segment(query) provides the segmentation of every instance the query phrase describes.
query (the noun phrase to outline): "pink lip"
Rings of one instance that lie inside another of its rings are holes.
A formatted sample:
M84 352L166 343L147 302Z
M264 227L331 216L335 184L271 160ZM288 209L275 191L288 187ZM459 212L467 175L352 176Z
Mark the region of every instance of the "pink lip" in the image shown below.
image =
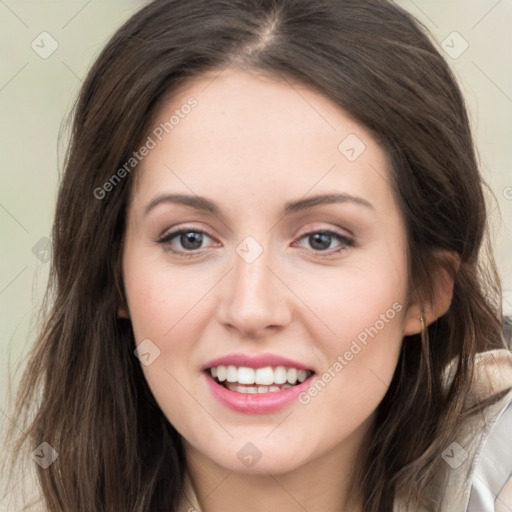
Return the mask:
M222 404L235 411L248 414L262 414L271 413L281 409L288 405L297 399L300 394L306 391L313 382L314 374L303 382L299 384L283 390L275 392L252 394L235 392L225 388L214 380L207 370L201 373L215 398ZM295 363L290 366L296 367Z
M235 353L221 357L220 357L210 361L200 368L204 370L222 365L226 366L233 365L238 367L261 368L268 366L276 367L277 366L282 366L306 370L313 370L298 362L278 355L270 354L264 354L256 356L249 356L245 354Z

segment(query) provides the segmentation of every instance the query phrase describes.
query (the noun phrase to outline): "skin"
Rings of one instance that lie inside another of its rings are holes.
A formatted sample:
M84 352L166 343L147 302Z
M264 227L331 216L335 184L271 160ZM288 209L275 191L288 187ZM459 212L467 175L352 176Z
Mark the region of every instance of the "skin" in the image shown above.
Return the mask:
M185 85L161 108L154 125L164 122L193 95L199 103L141 162L128 210L123 257L123 274L128 304L118 314L131 319L137 345L149 338L161 354L143 370L151 391L168 419L183 436L191 478L204 512L233 511L361 510L361 501L350 482L365 436L394 373L403 336L421 331L421 306L410 301L408 293L405 226L390 184L386 155L369 133L329 99L306 87L232 68L220 74L208 74ZM228 409L214 398L201 376L201 366L214 358L236 352L251 354L273 353L300 361L320 375L350 348L352 341L366 328L374 325L396 303L402 308L306 406L296 401L279 412L258 415L244 414ZM349 202L323 205L282 216L284 203L333 191L363 198L371 207ZM221 209L217 216L175 203L159 203L146 216L144 208L163 192L205 196ZM192 257L181 257L168 250L188 251L179 235L165 245L155 242L160 236L182 227L209 232ZM355 134L367 147L352 163L337 148L349 134ZM425 325L447 310L451 296L451 286L440 288L438 303L424 310ZM235 250L246 236L252 236L264 251L256 260L248 264ZM307 233L327 229L354 240L352 247L329 237L323 252ZM263 455L251 469L244 466L236 455L250 441Z

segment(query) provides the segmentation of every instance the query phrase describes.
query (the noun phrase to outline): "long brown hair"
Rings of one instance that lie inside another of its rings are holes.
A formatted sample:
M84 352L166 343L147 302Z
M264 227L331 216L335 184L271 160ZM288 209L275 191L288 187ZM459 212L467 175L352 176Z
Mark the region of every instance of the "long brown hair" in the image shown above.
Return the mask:
M53 258L43 323L18 393L16 424L25 428L16 446L17 454L46 442L58 452L58 457L46 470L36 466L45 506L51 512L145 511L177 510L186 466L181 438L156 404L133 352L135 343L129 321L117 318L117 308L125 302L120 265L127 203L136 170L125 175L101 197L95 194L132 156L151 132L155 112L176 88L207 71L220 71L230 65L302 83L326 95L370 131L387 151L391 164L391 181L407 224L410 296L428 302L435 292L433 276L445 267L454 278L453 300L449 311L419 335L404 338L395 377L377 411L377 420L358 472L365 512L391 510L393 499L400 494L413 509L435 509L437 499L428 490L460 415L471 383L472 361L476 353L503 347L500 286L490 254L482 264L487 219L483 182L478 168L465 104L453 74L421 25L405 10L386 0L159 0L147 4L119 29L96 60L83 85L74 112L71 140L58 196L53 233ZM453 358L458 358L457 371L449 386L443 385L443 370ZM448 250L461 257L458 270L441 257Z

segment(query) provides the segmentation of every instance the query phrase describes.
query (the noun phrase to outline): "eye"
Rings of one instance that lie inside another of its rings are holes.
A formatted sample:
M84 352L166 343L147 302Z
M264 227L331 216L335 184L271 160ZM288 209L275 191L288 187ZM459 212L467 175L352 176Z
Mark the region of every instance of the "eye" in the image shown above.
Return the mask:
M181 228L181 229L169 232L160 237L156 242L160 244L165 245L165 249L180 256L192 256L196 254L191 251L203 250L203 242L208 239L213 240L205 231L193 228Z
M299 240L306 239L311 248L316 252L326 252L330 255L335 254L355 245L354 240L346 236L331 230L320 230L318 231L310 232L303 235ZM334 249L329 251L332 247L332 242L338 242L338 245Z
M203 230L185 227L166 233L155 241L156 242L165 246L165 249L179 256L196 256L201 249L204 249L203 243L208 240L214 240L211 236ZM351 238L331 230L320 230L307 233L301 236L299 240L306 240L315 253L325 253L326 256L339 253L346 249L355 245L355 241ZM337 246L333 249L332 245L337 242Z

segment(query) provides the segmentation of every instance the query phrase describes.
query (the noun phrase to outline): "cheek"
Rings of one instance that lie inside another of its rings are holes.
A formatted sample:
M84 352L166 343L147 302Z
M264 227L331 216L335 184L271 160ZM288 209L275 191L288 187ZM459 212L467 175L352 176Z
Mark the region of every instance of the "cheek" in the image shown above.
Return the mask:
M302 408L300 416L311 422L312 428L321 428L325 446L333 440L346 438L372 416L387 392L395 371L402 341L402 327L403 309L398 301L391 304L384 301L386 308L376 308L374 312L368 311L364 316L357 308L353 315L347 309L345 322L339 321L336 325L340 333L337 337L322 337L322 346L317 347L327 359L325 365L310 388L298 398Z
M348 433L367 418L376 408L386 393L395 371L403 338L407 292L407 273L406 260L403 254L383 250L379 256L339 270L335 279L323 280L323 287L310 288L314 282L305 276L302 280L302 291L305 297L307 289L315 289L314 293L307 295L311 309L320 312L321 319L334 333L321 326L316 331L317 349L323 356L324 366L316 382L299 400L308 412L308 416L316 418L335 435L338 428Z
M129 254L124 263L124 280L132 324L137 343L144 338L153 338L164 347L173 341L176 337L176 332L192 320L197 317L197 306L208 291L208 283L204 276L200 278L194 277L195 273L191 271L184 272L179 269L173 271L161 261L140 258L136 260Z
M194 393L194 381L190 382L190 376L197 373L198 362L194 358L197 343L201 340L202 319L209 318L207 294L213 283L213 276L208 277L192 270L185 271L181 270L173 271L164 263L138 257L133 253L128 253L124 261L124 280L130 315L136 345L150 341L151 363L146 365L142 363L142 369L153 396L170 421L177 426L181 425L184 411L196 410L197 404L191 397Z
M405 255L399 251L384 247L380 250L372 250L358 258L349 259L335 267L300 271L300 278L295 277L294 288L305 303L323 325L315 328L315 339L321 337L323 349L333 359L350 348L351 341L358 339L363 343L375 335L377 330L380 337L392 340L401 339L403 331L405 305L407 298L407 268Z

